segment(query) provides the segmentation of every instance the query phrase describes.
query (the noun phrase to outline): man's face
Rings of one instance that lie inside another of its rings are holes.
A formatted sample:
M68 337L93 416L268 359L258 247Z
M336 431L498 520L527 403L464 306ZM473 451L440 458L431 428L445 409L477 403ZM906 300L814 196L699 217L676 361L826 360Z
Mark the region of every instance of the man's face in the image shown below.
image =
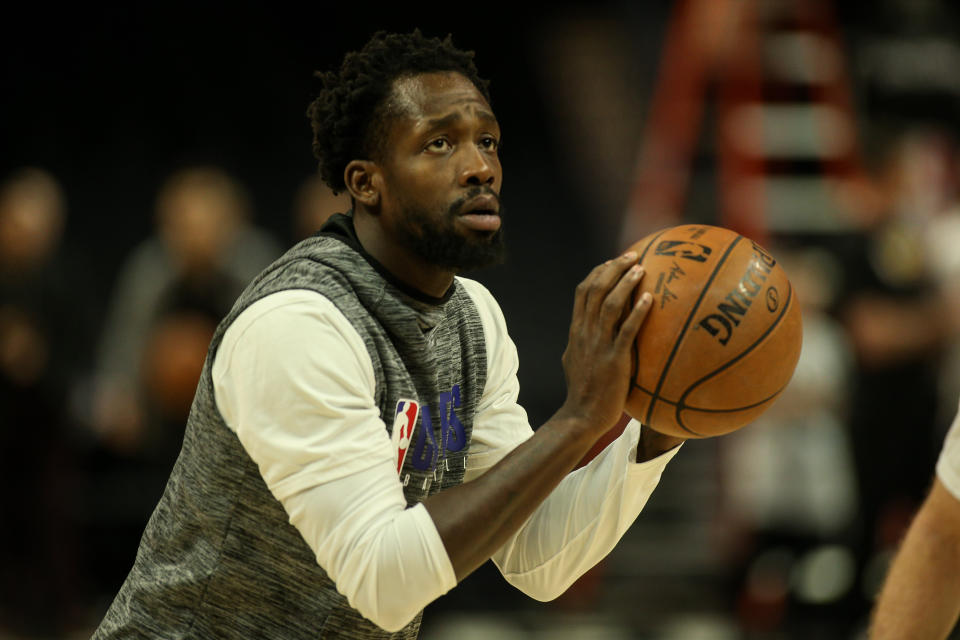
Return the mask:
M503 258L500 195L502 171L498 155L500 129L490 107L482 95L468 79L457 73L445 72L418 75L397 80L391 97L393 116L388 126L388 138L381 162L384 180L380 213L385 228L426 262L441 267L466 270L494 264Z

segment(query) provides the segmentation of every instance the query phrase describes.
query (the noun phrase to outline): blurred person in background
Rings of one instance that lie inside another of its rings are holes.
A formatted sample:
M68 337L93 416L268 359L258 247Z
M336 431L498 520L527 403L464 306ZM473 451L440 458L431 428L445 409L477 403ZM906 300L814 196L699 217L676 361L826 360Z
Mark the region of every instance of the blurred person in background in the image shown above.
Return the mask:
M945 305L941 329L945 335L940 357L941 365L939 381L939 423L945 432L956 412L956 400L960 395L960 250L960 185L960 157L954 135L942 126L925 126L910 129L904 136L901 142L905 179L910 188L905 190L916 212L917 225L922 236L925 262L933 282Z
M946 638L955 626L960 612L960 502L960 414L956 414L956 400L960 393L960 254L960 201L957 196L960 182L960 166L954 137L941 127L920 127L908 131L900 140L902 194L922 227L924 254L932 276L944 299L947 311L941 324L945 336L940 384L941 398L952 397L955 418L944 441L936 464L933 485L909 528L887 576L874 612L870 636L872 640L921 640Z
M0 185L0 457L0 636L49 636L78 622L79 584L76 477L77 467L72 445L77 423L70 398L81 387L89 355L86 348L92 336L91 295L83 269L65 258L60 246L67 215L64 195L58 181L45 170L30 168L17 171Z
M156 233L133 251L118 276L99 346L93 426L103 446L93 462L96 485L92 493L91 553L100 557L94 564L101 573L97 581L105 591L114 590L129 566L129 551L136 546L143 523L154 505L179 450L185 421L213 331L236 297L257 272L281 252L271 237L252 225L249 201L239 182L217 167L190 167L174 173L161 188L156 199Z
M849 421L857 474L861 516L858 552L865 603L871 603L892 551L924 497L943 427L939 393L944 349L951 339L948 300L934 270L928 235L929 226L945 205L947 186L941 183L949 175L930 163L930 143L905 130L891 138L883 154L878 179L878 206L861 231L851 237L841 257L846 281L836 309L854 346L855 362Z
M99 349L97 415L96 426L102 438L117 451L155 450L157 439L165 440L167 435L154 431L159 425L151 423L150 411L158 411L179 423L186 414L196 380L180 380L177 375L182 365L180 349L208 342L199 338L204 333L212 334L212 327L252 277L280 253L279 246L268 236L250 224L249 202L241 186L222 170L211 166L184 169L171 176L156 197L156 233L133 251L118 275ZM198 378L200 374L196 350L189 359ZM208 319L202 322L185 311L192 307ZM188 386L190 398L182 396Z

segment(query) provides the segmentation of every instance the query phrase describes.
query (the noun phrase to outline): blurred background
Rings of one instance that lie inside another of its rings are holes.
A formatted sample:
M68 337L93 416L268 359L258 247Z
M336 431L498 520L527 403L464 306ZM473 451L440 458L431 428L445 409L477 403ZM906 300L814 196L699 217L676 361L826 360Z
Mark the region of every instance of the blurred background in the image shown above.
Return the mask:
M804 303L804 350L784 398L757 422L730 436L688 443L668 468L648 507L609 558L553 603L536 603L508 587L489 564L426 610L422 638L718 639L863 638L867 615L895 546L931 481L935 457L960 396L960 155L960 11L948 0L681 0L558 2L543 8L493 2L470 7L306 6L254 1L187 3L176 1L109 5L24 3L4 8L0 58L0 638L86 638L95 627L132 564L138 540L178 451L185 417L213 328L254 273L345 205L317 183L305 110L315 89L312 70L330 68L379 28L453 35L458 46L475 50L482 75L492 79L493 105L503 127L509 262L475 275L499 298L521 356L521 399L536 426L563 401L562 355L574 287L592 266L660 227L690 221L730 226L767 246L783 263Z

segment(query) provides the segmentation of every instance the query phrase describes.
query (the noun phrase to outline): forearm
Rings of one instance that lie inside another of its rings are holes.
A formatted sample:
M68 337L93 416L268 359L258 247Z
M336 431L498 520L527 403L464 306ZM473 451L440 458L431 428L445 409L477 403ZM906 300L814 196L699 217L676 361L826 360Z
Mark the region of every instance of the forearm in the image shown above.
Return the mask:
M545 601L558 597L577 579L609 553L636 519L659 482L662 472L673 456L674 451L640 464L635 463L640 425L632 422L624 432L586 465L567 475L559 485L524 524L492 558L508 582L533 598Z
M463 579L493 555L521 526L572 469L593 444L597 436L581 420L557 414L543 425L532 437L520 445L479 478L431 496L424 503L444 544L458 581Z
M921 640L946 638L955 624L960 612L960 582L957 578L960 573L960 533L956 520L944 522L942 515L936 507L938 501L954 501L937 482L928 501L911 526L901 548L890 570L875 611L870 636L871 640Z

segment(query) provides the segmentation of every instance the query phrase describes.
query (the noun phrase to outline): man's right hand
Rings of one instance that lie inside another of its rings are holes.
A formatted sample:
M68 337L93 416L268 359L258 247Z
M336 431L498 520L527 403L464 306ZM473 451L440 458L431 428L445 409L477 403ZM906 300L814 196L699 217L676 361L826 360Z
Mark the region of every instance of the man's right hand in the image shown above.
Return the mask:
M567 384L567 398L557 415L578 419L597 437L609 430L621 417L629 393L634 343L651 306L652 298L647 292L637 298L635 294L644 274L635 252L628 252L593 269L577 288L567 347L562 358Z

